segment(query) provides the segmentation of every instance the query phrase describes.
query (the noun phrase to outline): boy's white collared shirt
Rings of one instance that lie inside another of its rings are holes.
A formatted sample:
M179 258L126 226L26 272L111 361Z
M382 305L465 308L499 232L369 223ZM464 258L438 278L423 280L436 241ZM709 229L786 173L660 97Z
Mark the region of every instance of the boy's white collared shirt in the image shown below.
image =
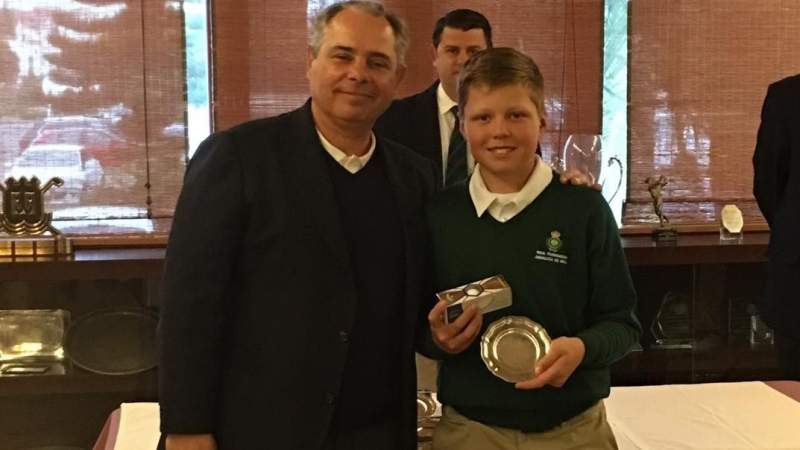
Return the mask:
M504 223L511 219L523 210L539 196L552 180L554 171L537 156L537 160L532 173L520 191L514 193L500 194L491 192L486 186L480 174L480 166L476 165L469 182L469 192L478 217L482 216L487 210L491 216L499 222Z
M365 154L360 156L356 155L348 155L327 140L317 128L317 132L323 147L330 156L346 170L351 174L355 174L365 166L371 158L376 147L376 139L374 133L371 133L371 142L369 150Z

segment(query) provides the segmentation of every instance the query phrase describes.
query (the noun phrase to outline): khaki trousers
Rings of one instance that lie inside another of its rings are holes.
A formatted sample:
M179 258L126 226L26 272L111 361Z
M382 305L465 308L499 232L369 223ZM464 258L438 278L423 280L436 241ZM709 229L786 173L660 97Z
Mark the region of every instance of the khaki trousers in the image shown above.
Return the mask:
M586 449L597 450L618 450L613 433L607 421L604 406L602 400L582 413L553 429L539 433L526 433L518 430L486 425L469 419L461 415L453 407L445 406L441 420L434 431L433 440L433 450L580 450Z

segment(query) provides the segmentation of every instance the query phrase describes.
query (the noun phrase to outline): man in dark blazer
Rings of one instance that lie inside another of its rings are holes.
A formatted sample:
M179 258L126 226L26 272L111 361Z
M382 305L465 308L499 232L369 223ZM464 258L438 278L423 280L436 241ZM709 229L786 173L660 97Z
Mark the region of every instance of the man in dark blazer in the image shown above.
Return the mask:
M766 322L774 329L776 348L787 378L800 380L800 75L796 75L774 83L769 86L763 106L757 142L753 158L754 172L754 195L763 214L769 224L771 233L768 251L768 276L764 314Z
M448 161L454 161L450 151L453 132L456 128L456 115L453 109L458 102L457 86L458 76L463 66L472 54L492 46L492 31L489 21L480 13L467 9L452 10L437 21L433 30L432 59L439 79L425 90L409 97L395 101L379 120L375 128L377 133L403 144L434 162L441 182L450 184L466 177L474 163L471 156L465 150L463 139L453 143L453 147L460 146L458 156L463 159L460 163L461 175L447 176Z
M404 57L409 38L401 21L374 2L348 2L327 7L314 21L307 64L311 98L303 107L276 117L249 122L210 137L200 147L190 163L176 211L166 256L160 329L160 390L161 430L168 450L198 449L245 450L271 449L292 450L407 450L416 449L416 423L414 351L415 328L427 311L419 302L430 295L429 268L422 208L436 188L433 164L403 147L371 133L374 120L387 108L404 73Z
M433 30L431 54L438 78L430 87L419 93L393 102L389 108L379 119L375 127L377 133L403 144L434 162L442 185L447 186L466 179L474 168L474 160L459 132L456 109L458 100L458 78L464 64L474 53L493 46L491 25L487 18L477 11L466 9L458 9L449 12L437 20ZM588 179L582 173L568 172L569 177L562 177L562 182L569 181L576 184L588 184ZM537 146L537 154L541 156L541 149Z

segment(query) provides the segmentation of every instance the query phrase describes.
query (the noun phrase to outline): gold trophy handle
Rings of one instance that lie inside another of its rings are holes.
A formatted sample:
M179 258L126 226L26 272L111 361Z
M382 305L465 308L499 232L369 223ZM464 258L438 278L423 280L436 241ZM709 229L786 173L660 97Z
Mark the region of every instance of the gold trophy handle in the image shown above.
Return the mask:
M46 192L54 185L58 187L61 187L64 183L62 179L58 177L54 177L49 180L41 190L42 194Z

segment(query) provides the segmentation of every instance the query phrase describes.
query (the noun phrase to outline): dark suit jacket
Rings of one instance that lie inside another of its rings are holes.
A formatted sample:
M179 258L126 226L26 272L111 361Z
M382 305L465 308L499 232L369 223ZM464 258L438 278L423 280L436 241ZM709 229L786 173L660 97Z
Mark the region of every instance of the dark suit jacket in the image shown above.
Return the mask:
M791 273L798 274L800 261L800 74L773 83L768 89L763 107L757 142L753 158L754 170L754 194L761 210L770 225L771 233L768 254L770 262L770 277L767 296L769 308L767 315L768 322L778 330L790 332L800 340L800 303L796 294L800 288L800 280Z
M410 148L433 162L437 170L437 175L441 181L442 169L442 153L437 94L439 82L437 81L427 89L419 93L393 102L387 110L378 120L375 126L375 132L382 136L400 143Z
M326 158L314 126L309 102L302 108L277 117L249 122L206 139L191 161L176 210L166 258L160 331L161 356L160 377L161 428L163 433L214 433L221 450L264 449L318 449L327 433L340 384L347 348L347 334L353 325L356 297L352 270L342 232ZM409 150L380 138L372 163L384 164L397 199L404 230L406 291L402 341L402 408L397 417L403 424L403 448L416 449L415 375L413 343L417 315L427 314L419 304L428 281L427 235L421 210L436 187L432 165Z

